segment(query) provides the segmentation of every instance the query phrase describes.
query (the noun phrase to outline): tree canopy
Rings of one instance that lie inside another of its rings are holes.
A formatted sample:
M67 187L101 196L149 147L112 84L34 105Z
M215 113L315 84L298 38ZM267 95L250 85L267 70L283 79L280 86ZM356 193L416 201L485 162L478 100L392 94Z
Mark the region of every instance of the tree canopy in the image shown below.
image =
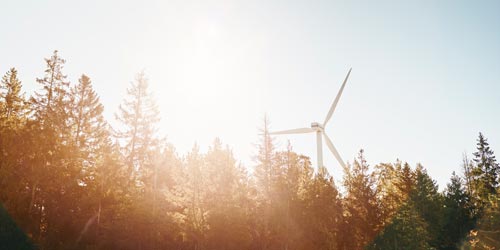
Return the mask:
M441 191L424 166L417 164L413 166L401 160L370 165L363 151L345 167L342 182L336 183L326 168L314 169L309 157L294 151L290 142L284 150L279 148L269 133L270 123L266 116L261 125L253 166L245 166L234 156L231 148L216 137L207 152L201 152L197 144L185 155L180 155L158 130L159 112L145 72L140 72L130 84L122 104L116 114L118 125L113 129L103 115L104 107L89 75L81 74L77 82L71 84L64 72L65 60L55 51L45 62L46 67L36 81L39 87L32 96L26 98L16 68L8 69L0 83L0 215L0 249L138 249L233 250L386 249L495 249L500 246L499 166L485 136L479 132L476 153L464 158L463 173L453 173L446 188Z

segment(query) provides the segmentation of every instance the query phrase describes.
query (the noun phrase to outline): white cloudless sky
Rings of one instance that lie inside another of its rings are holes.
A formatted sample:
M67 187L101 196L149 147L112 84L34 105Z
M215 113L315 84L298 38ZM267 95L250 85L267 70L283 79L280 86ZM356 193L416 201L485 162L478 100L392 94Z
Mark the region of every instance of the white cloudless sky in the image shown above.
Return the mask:
M255 164L252 160L263 115L267 113L275 130L309 126L312 121L322 122L349 68L354 68L336 111L326 130L344 159L351 162L361 148L365 149L367 160L372 165L382 162L393 162L398 158L411 164L422 163L443 188L453 171L461 172L462 152L472 153L480 130L488 138L493 150L500 150L500 14L500 2L493 1L205 1L1 1L0 30L0 71L5 72L11 67L17 67L28 95L38 88L35 79L43 75L44 61L56 48L66 60L65 72L74 84L83 72L90 77L105 106L105 116L114 124L114 114L136 73L145 69L162 114L161 131L183 156L196 142L204 152L217 136L232 148L237 159L250 169ZM289 139L295 151L311 156L314 166L316 162L315 136L311 134L276 137L281 149ZM325 164L337 181L341 180L342 171L332 155L324 149Z

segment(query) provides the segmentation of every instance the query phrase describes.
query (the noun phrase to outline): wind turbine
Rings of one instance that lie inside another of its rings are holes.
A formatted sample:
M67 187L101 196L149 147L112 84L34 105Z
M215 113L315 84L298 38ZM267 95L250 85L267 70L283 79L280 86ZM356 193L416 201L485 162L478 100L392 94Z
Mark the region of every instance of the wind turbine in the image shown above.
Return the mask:
M325 132L325 128L333 113L337 105L347 81L351 72L352 68L351 68L348 73L334 101L332 104L323 124L316 122L311 123L311 127L293 129L273 132L268 133L272 135L289 134L299 134L316 132L317 148L317 152L318 170L323 167L322 142L322 138L324 138L328 147L342 167L346 166L337 150L330 139Z

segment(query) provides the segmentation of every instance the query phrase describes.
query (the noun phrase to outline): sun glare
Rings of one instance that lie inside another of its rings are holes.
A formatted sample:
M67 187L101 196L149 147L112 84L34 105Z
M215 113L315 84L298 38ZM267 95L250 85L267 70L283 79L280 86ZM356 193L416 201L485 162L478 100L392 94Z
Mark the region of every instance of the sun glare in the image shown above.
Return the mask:
M500 114L500 1L483 1L278 1L176 0L174 1L3 1L1 5L0 72L0 250L332 250L459 250L500 249L500 167L498 155Z

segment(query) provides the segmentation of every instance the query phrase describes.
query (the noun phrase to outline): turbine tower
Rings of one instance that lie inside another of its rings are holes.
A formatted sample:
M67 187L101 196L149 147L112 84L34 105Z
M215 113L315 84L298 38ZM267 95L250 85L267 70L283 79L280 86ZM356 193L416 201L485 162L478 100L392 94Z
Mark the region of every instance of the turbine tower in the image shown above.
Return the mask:
M327 135L325 131L326 125L330 119L337 105L347 81L351 72L352 68L351 68L348 73L337 95L328 112L324 122L321 124L317 122L311 123L311 127L293 129L273 132L268 133L271 135L290 134L299 134L316 132L317 148L317 154L318 172L323 166L322 143L322 138L324 138L328 147L342 167L346 166L337 150L330 139Z

